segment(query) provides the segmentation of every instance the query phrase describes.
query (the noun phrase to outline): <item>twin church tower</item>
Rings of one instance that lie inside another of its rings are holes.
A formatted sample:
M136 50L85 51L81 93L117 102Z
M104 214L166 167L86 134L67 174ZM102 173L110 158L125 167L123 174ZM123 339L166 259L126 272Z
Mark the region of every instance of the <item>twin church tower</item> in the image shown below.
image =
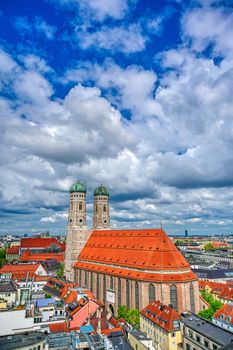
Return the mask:
M86 186L79 181L78 181L70 187L70 204L68 216L68 224L66 246L65 269L65 274L67 279L73 280L73 271L72 264L76 261L79 254L87 241L93 229L101 230L110 229L109 201L109 192L106 187L101 185L94 190L93 222L93 228L92 230L88 230L87 226L86 211Z

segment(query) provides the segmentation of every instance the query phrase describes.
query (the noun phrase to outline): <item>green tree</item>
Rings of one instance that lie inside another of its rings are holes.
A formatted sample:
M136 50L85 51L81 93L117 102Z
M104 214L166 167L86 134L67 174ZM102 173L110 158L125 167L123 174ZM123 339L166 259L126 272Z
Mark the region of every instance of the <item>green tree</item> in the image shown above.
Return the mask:
M223 305L223 303L219 300L213 297L214 296L205 289L201 292L201 294L204 299L210 306L209 308L202 310L199 313L200 316L208 320L212 320L212 317L216 311L220 309Z
M129 309L127 306L123 305L121 306L120 306L118 310L118 314L117 318L122 318L127 322L132 325L136 327L139 327L140 323L140 319L139 312L137 309Z
M213 245L211 244L213 243L207 243L206 245L205 243L204 250L207 251L213 251L214 249Z
M63 278L64 276L64 263L61 263L59 268L57 272L57 277L59 278Z
M214 312L213 310L210 306L209 308L201 310L198 315L210 321L212 321L212 316L213 318Z
M6 249L2 248L4 249L0 249L0 267L1 267L7 262L6 257Z

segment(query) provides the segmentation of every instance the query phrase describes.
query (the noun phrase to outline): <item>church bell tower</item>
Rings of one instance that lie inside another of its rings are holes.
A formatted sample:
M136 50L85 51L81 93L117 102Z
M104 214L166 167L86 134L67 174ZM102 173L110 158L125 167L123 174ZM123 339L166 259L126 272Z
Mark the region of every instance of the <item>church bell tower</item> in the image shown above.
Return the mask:
M103 230L105 229L109 229L110 227L109 203L109 192L107 188L105 186L101 185L102 186L97 187L94 192L94 202L93 223L93 229Z
M65 272L66 278L73 281L74 279L74 272L72 267L73 263L77 260L77 258L85 244L91 232L87 230L86 213L86 189L85 185L78 181L70 187L70 204L68 216L68 224L66 244L65 261Z

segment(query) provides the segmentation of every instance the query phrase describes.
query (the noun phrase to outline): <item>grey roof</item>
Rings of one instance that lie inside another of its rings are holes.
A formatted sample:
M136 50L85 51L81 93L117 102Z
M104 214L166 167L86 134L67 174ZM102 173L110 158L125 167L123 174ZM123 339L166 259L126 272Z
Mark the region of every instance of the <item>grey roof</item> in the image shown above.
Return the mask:
M215 269L217 270L211 269L193 269L193 270L198 277L201 278L214 279L225 278L229 278L229 279L233 278L233 269Z
M1 336L0 339L0 349L3 350L15 350L31 346L45 340L46 336L42 333L32 332L34 333L29 333L5 336Z
M223 345L230 342L233 338L233 334L232 333L227 331L204 319L194 314L188 313L182 318L181 322L183 322L185 326L186 326L202 335L206 338L211 340L217 344L219 345Z
M145 333L142 332L135 329L131 330L129 330L127 331L133 335L133 336L139 340L149 340L152 338L148 338L150 337Z
M217 350L233 350L233 342L226 344Z
M4 282L0 282L0 292L5 293L12 292L16 292L17 290L17 286L14 282L10 280L11 281Z

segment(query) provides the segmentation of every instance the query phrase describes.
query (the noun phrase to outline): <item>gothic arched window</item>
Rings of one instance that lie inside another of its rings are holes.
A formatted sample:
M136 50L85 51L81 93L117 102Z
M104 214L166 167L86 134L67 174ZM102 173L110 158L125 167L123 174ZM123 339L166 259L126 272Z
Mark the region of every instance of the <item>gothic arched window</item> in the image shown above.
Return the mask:
M95 212L99 211L98 210L98 207L96 203L95 208Z
M130 307L130 284L129 280L126 280L126 305L129 309Z
M93 272L91 272L91 276L90 287L91 292L93 292Z
M107 211L106 206L105 204L103 207L103 212L106 212Z
M118 307L121 306L121 280L122 279L118 278Z
M189 286L190 292L190 304L191 312L195 313L195 303L194 294L194 290L193 283L190 283L190 288Z
M96 294L98 300L99 298L99 274L97 273L96 287Z
M155 287L151 282L149 285L149 304L156 299L155 291Z
M114 277L110 276L110 289L113 290L114 290L114 283L113 278Z
M88 277L87 279L88 275L88 273L85 269L85 285L87 288L88 284Z
M135 305L136 309L140 310L139 309L139 286L137 281L135 284Z
M106 299L106 275L104 275L103 278L103 300L105 303Z
M82 210L83 206L82 208L82 203L80 201L79 206L79 210Z
M79 270L79 285L81 288L82 280L82 270Z
M176 310L178 310L178 304L177 289L176 284L175 286L174 284L170 286L170 303L171 303L173 308Z

